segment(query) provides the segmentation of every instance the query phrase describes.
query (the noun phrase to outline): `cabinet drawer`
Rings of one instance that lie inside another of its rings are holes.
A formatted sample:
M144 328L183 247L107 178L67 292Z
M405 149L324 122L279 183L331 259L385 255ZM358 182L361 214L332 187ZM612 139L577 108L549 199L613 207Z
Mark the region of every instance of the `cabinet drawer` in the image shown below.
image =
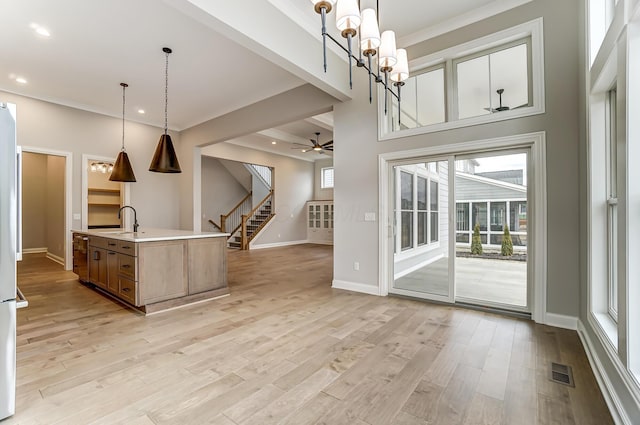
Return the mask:
M133 305L137 305L137 285L135 281L122 277L120 277L119 282L119 297Z
M118 254L118 259L119 269L118 267L119 274L127 277L133 280L136 280L135 272L136 266L136 257L130 256L131 255Z
M136 244L133 242L129 242L117 240L117 246L116 250L121 253L124 254L132 256L136 256L137 255L136 248Z
M89 246L92 246L100 248L107 248L108 244L107 246L108 241L106 238L91 236L89 236Z
M106 247L107 249L112 251L116 250L117 244L118 241L114 239L105 239L106 243Z

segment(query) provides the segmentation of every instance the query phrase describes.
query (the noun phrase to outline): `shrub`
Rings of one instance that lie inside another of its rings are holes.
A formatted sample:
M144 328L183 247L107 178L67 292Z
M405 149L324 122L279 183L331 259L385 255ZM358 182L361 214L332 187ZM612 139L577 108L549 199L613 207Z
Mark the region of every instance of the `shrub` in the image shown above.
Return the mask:
M478 223L476 223L474 227L471 246L471 254L476 255L481 255L483 252L480 235L480 227Z
M503 239L502 237L501 254L503 256L509 256L513 255L513 244L508 225L507 224L504 228Z

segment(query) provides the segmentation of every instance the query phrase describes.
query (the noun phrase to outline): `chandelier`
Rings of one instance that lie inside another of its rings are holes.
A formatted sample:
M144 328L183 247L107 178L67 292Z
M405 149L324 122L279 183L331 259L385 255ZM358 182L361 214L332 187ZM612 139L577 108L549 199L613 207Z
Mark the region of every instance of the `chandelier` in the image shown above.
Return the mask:
M95 162L91 162L90 167L89 167L91 172L99 172L104 174L113 172L113 164L109 162L105 162L99 161L101 162L93 161Z
M375 10L371 8L366 8L361 11L357 0L311 0L317 13L321 15L323 46L324 71L326 74L327 68L326 43L328 38L348 54L349 64L349 84L352 89L352 60L356 61L357 67L363 68L368 72L369 80L369 101L372 102L372 79L384 87L384 111L387 115L387 93L391 93L398 101L398 106L400 107L400 90L409 76L407 55L405 49L396 49L395 31L387 30L380 34L377 4ZM336 26L348 43L346 47L326 31L326 17L332 10L336 4ZM353 40L357 35L358 45L358 57L353 54L352 47ZM372 64L373 56L377 56L377 68L375 72ZM393 82L393 86L397 88L397 93L393 91L389 83L389 79Z

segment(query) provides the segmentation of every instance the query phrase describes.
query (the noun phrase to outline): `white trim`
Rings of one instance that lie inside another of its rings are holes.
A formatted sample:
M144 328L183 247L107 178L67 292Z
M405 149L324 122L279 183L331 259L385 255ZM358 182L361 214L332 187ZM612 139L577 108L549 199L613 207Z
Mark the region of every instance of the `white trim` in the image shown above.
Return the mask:
M578 329L578 317L556 314L547 312L545 315L545 325L552 326L565 329L574 330Z
M603 366L601 361L585 327L581 320L578 320L578 333L597 382L612 416L616 424L633 425L633 423L626 412L615 388L611 382L607 372ZM612 356L608 354L609 359L614 366L618 375L625 384L627 389L634 399L635 403L640 405L640 396L636 385L633 384L633 379L629 374L621 363L617 356Z
M423 29L407 35L398 39L397 45L408 47L430 39L491 17L533 1L531 0L497 0L493 2L476 9L471 10L467 12Z
M370 285L361 283L338 280L334 279L332 283L332 288L345 290L372 295L378 296L382 295L379 290L379 286Z
M65 270L72 270L73 266L73 256L72 251L73 247L71 230L73 226L72 221L73 214L72 207L73 185L72 186L73 158L72 152L29 146L21 146L22 153L26 152L42 154L45 155L60 156L65 158L65 202L64 247L65 259L63 265Z
M40 248L29 248L23 249L23 254L29 254L46 253L48 252L48 248L46 247L42 247Z
M47 251L46 255L46 259L47 258L59 264L64 266L65 264L64 258L61 257Z
M501 31L412 60L409 64L411 73L443 63L447 62L446 94L450 97L453 93L452 89L451 60L496 47L526 37L531 37L531 60L532 106L504 111L499 113L449 121L430 125L398 131L387 131L388 119L383 116L383 108L381 103L384 98L383 88L378 84L378 141L386 141L411 136L495 122L541 114L545 113L544 47L543 18L539 17L535 19ZM447 102L446 106L450 106L451 102Z
M453 144L386 153L379 155L379 255L379 294L388 295L391 275L389 264L390 260L389 248L393 245L390 241L393 235L389 213L389 162L409 159L468 153L479 151L491 151L526 147L530 148L531 168L534 177L531 182L532 195L531 208L534 226L531 233L534 241L531 250L533 276L530 281L534 296L531 300L532 319L538 323L545 323L547 288L547 213L546 144L546 132L537 132L498 138L463 142Z
M250 249L255 250L273 248L289 246L296 245L311 243L317 244L314 242L310 242L307 240L298 240L296 241L291 241L272 243L262 244L258 244L254 245L252 240L250 243Z

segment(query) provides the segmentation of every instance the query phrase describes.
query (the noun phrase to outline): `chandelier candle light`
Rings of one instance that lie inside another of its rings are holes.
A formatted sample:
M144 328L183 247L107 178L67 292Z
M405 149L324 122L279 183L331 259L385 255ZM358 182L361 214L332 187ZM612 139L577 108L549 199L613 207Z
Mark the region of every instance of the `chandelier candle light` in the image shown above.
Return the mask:
M356 60L356 66L367 69L369 76L369 101L372 102L372 76L374 75L372 63L372 57L378 55L378 69L374 81L383 85L385 92L385 116L387 112L387 92L391 93L398 101L398 107L400 112L400 90L409 75L406 50L396 48L395 32L388 30L380 34L377 9L366 8L360 12L357 0L310 0L316 12L321 15L323 45L324 73L327 69L326 43L327 37L348 54L349 62L349 84L352 89L352 59ZM347 48L326 31L326 15L332 11L334 5L336 5L336 26L341 32L342 37L347 38ZM359 56L355 57L352 52L352 40L358 33L359 28ZM390 88L389 77L394 82L393 86L397 87L397 94ZM362 57L363 54L367 59L367 65ZM380 75L380 72L384 73L384 81Z

